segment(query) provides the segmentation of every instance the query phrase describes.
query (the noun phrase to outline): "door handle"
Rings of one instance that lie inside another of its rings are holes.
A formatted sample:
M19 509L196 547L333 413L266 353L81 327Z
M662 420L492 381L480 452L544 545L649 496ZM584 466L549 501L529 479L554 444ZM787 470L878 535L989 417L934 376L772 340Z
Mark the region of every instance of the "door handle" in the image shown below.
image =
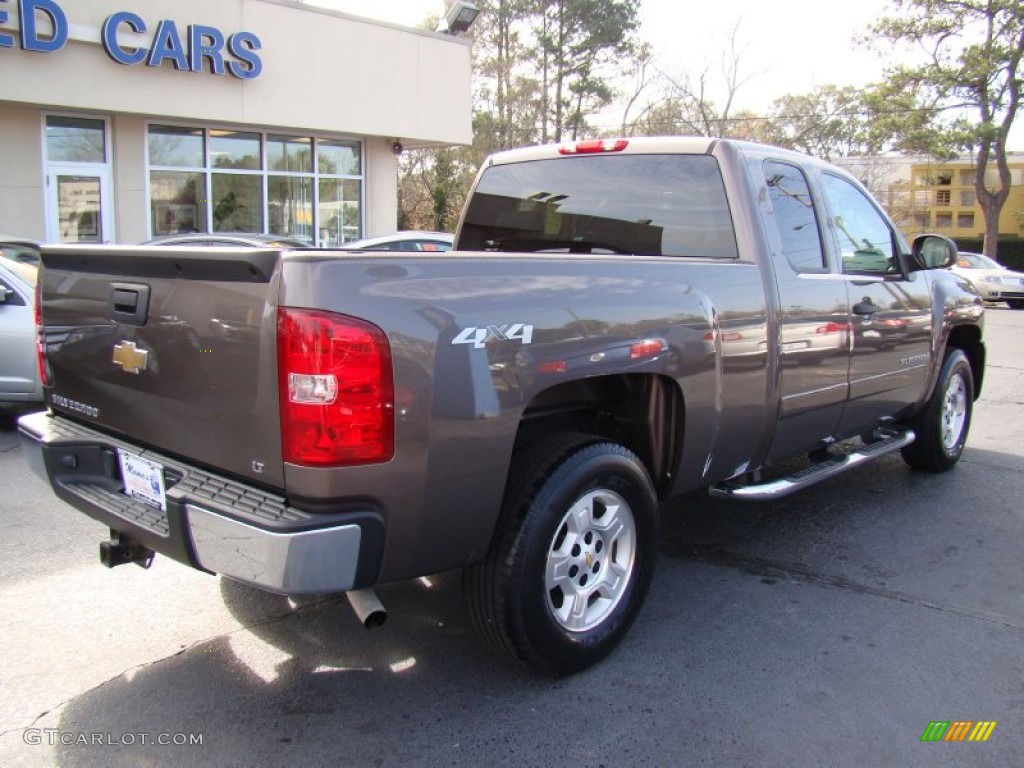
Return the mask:
M148 318L148 311L150 296L150 286L141 284L111 283L108 298L108 304L111 318L122 324L141 326L145 324Z

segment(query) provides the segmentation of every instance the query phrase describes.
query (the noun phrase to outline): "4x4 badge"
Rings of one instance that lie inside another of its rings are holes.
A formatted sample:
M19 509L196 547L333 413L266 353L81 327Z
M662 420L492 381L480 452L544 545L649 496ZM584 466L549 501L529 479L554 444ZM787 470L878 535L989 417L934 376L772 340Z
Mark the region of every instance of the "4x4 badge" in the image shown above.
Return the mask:
M121 367L127 373L137 374L146 369L148 355L148 351L137 348L134 342L128 341L123 341L114 346L113 357L113 362Z

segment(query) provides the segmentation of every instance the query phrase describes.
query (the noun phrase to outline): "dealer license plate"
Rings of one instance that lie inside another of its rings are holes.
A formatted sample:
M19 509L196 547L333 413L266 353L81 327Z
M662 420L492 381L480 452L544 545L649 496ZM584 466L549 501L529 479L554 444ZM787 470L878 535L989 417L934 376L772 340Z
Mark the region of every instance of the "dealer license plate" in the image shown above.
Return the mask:
M163 466L142 457L119 450L118 454L125 494L150 506L166 511L166 499Z

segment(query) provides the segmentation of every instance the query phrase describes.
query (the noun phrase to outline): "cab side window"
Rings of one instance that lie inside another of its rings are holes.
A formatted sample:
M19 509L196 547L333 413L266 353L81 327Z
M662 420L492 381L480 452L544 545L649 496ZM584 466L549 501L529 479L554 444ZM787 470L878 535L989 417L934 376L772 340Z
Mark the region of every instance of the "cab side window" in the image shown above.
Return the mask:
M796 272L821 272L827 269L817 218L807 181L800 169L795 166L780 162L768 161L764 163L764 173L784 255Z
M857 187L845 179L829 174L822 174L822 188L841 255L842 271L848 273L886 274L896 271L897 267L894 235L888 223L868 197Z

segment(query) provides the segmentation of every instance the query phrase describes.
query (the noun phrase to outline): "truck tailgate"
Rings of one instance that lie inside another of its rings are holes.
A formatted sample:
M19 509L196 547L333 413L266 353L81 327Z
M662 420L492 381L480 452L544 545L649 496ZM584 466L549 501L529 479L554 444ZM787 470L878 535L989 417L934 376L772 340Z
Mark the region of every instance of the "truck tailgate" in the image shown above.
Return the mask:
M40 283L44 341L52 385L48 398L51 408L138 444L274 487L283 487L276 359L276 302L280 251L250 249L107 246L45 246Z

